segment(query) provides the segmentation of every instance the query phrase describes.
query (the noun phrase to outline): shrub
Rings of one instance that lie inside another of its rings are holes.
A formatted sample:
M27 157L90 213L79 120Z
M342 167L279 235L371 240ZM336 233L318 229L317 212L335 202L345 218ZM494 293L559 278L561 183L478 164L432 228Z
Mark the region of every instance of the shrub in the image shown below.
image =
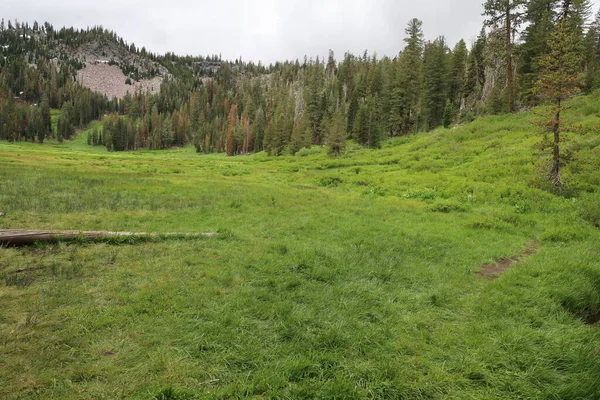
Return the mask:
M319 180L319 184L324 187L336 187L343 183L343 181L340 177L334 176L324 176L326 177L321 177Z
M435 212L447 213L456 212L464 212L468 209L462 204L455 201L449 200L444 200L442 201L437 201L432 204L429 208L430 211Z
M305 147L301 149L295 153L295 156L301 157L305 157L310 155L322 153L323 149L321 147L317 146L313 146L308 148Z

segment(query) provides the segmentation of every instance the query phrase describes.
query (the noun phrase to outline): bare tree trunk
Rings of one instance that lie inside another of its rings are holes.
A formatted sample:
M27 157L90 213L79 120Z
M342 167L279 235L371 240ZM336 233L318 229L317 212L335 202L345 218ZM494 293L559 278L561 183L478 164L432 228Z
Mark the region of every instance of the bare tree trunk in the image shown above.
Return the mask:
M558 108L555 116L555 120L553 126L554 141L553 148L553 164L551 172L551 177L553 182L557 187L562 185L560 174L560 128L561 98L558 101Z

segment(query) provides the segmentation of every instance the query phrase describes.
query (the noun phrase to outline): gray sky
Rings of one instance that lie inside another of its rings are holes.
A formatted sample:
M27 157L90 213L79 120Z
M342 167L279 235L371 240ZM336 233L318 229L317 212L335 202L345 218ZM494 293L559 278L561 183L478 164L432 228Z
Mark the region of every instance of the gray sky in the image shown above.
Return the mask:
M173 52L180 55L189 54L195 55L222 54L223 58L231 60L241 57L246 61L261 61L265 64L277 61L302 59L305 54L311 57L328 55L328 49L334 49L338 61L347 50L359 55L366 49L381 55L395 56L403 48L404 27L413 16L422 20L426 39L431 40L443 34L451 47L462 37L469 44L479 33L483 19L481 15L483 0L230 0L226 1L210 0L115 0L93 1L71 0L56 1L46 0L1 0L0 15L6 19L33 22L49 21L56 28L69 25L77 28L98 25L114 30L128 42L158 53ZM600 0L595 0L593 5L595 14Z

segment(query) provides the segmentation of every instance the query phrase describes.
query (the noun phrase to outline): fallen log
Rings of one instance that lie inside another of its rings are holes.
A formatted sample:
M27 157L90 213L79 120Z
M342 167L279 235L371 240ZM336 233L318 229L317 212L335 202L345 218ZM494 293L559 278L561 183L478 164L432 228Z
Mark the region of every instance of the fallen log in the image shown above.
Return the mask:
M172 238L214 237L215 233L157 233L135 232L86 231L38 230L0 230L0 245L11 246L25 246L32 245L36 243L55 243L61 241L95 241L115 239L142 238L140 239Z

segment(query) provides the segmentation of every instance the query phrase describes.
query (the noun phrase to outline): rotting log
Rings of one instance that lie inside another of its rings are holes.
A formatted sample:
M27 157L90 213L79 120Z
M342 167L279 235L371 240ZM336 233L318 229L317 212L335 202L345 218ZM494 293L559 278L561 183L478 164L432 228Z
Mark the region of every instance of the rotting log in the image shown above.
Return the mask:
M203 237L214 237L215 233L161 233L127 232L93 231L51 230L0 230L0 245L11 246L25 246L32 245L36 243L55 243L61 241L76 241L80 240L87 241L102 240L118 238L146 238L151 239L155 238L182 237L186 238Z

